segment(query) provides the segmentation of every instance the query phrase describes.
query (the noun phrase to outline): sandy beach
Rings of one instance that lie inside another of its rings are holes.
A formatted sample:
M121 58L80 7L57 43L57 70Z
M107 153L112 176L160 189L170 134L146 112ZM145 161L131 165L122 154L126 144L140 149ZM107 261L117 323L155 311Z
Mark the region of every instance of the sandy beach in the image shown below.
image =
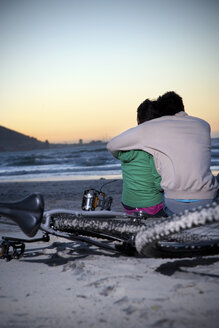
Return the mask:
M26 244L26 251L23 257L19 260L6 261L1 258L0 263L1 280L0 285L0 327L29 328L55 327L60 328L89 327L120 328L148 327L167 328L174 327L183 328L206 327L211 328L218 327L219 317L218 307L219 301L219 255L177 259L158 259L138 257L129 257L122 255L115 255L84 243L77 243L53 236L49 242L38 242L31 244ZM0 183L0 201L11 201L20 199L34 192L41 192L44 196L46 210L55 208L80 209L84 189L94 188L99 189L107 180L64 181L32 182ZM108 195L113 196L112 209L118 211L122 210L120 203L123 182L119 180L105 186L103 190ZM0 236L14 236L25 238L25 236L11 220L0 218ZM39 231L36 237L40 237L43 233Z

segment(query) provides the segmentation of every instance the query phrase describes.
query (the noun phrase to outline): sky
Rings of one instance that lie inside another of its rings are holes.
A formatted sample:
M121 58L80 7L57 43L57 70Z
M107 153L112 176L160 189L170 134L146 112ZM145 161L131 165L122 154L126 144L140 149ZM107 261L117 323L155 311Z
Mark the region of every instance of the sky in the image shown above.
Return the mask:
M199 117L209 122L213 137L219 137L219 0L0 0L0 107L1 113L0 125L44 141L55 142L77 142L80 138L85 141L96 140L106 140L136 125L136 109L146 98L154 99L168 91L176 91L183 99L186 112L191 115Z

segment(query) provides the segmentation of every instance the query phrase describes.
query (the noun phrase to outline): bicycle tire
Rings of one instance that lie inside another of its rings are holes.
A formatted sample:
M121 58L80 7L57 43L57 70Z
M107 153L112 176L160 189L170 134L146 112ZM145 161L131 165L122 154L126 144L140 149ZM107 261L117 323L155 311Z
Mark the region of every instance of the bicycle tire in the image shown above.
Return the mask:
M139 229L138 226L142 227L144 224L144 222L134 218L122 217L119 214L112 217L110 213L108 218L104 215L101 217L95 217L94 211L91 216L85 217L81 214L82 215L77 215L69 213L56 213L51 216L52 221L53 229L69 233L73 233L91 236L94 235L94 236L99 234L100 237L104 236L111 237L116 237L126 239L136 233Z
M163 222L156 223L148 229L143 229L136 235L135 244L138 253L147 256L152 253L155 248L174 253L178 252L193 253L205 253L208 249L208 251L212 250L212 253L219 251L219 247L218 238L209 239L198 237L192 233L188 239L188 234L178 234L174 236L174 234L194 227L198 227L217 222L219 222L219 202L215 202L210 205L195 209L192 211L186 211L180 214L169 217ZM165 239L169 243L168 246L169 250L165 247L163 247L157 243ZM167 238L172 235L176 242L180 237L180 243L171 244L171 239Z

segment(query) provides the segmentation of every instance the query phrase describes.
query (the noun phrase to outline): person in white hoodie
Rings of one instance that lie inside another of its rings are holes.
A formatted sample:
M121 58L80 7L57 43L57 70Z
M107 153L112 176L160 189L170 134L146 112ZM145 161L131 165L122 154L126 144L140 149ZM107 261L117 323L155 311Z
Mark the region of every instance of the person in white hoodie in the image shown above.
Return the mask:
M185 112L182 97L172 91L166 93L158 98L157 103L163 116L146 122L128 130L110 140L106 148L117 158L119 151L125 151L134 149L143 150L153 155L157 171L161 178L161 187L164 192L164 209L168 215L175 213L180 213L186 209L190 209L210 203L215 199L218 188L218 182L210 170L211 150L210 125L205 121L196 117L190 116Z

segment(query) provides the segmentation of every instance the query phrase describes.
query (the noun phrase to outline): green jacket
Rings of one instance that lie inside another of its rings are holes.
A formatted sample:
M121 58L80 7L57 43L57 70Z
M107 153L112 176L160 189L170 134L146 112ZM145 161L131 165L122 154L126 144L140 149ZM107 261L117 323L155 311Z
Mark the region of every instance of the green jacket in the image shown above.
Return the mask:
M141 207L149 207L154 206L162 202L162 196L160 184L162 178L158 174L155 167L153 156L148 153L144 151L138 150L132 150L128 151L119 151L118 156L121 162L123 181L122 203L128 206L136 208Z

